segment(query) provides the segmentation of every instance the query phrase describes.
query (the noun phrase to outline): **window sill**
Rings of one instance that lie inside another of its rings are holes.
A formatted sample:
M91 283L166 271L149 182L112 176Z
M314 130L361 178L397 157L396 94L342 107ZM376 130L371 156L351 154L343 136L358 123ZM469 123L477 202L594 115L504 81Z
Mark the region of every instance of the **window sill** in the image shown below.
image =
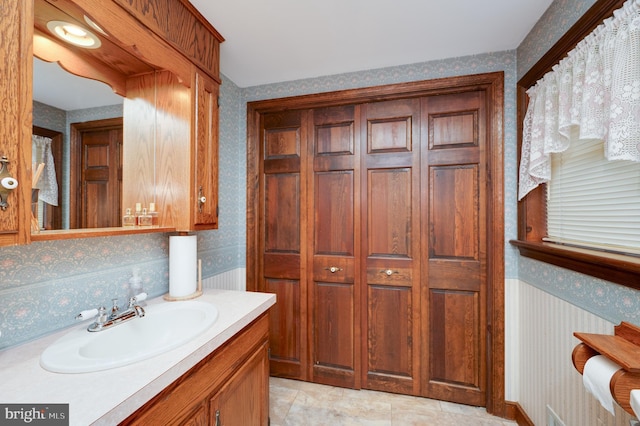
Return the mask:
M558 245L558 244L517 240L510 240L510 243L518 248L522 256L558 266L635 289L640 290L640 258L636 257Z

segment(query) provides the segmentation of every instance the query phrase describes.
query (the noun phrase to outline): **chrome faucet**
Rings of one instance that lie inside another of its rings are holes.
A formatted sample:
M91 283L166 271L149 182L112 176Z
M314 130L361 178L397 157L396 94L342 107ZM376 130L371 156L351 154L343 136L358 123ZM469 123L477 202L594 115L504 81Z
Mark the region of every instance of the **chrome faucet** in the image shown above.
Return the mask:
M127 309L121 312L117 303L117 299L112 299L113 305L109 314L104 306L98 309L94 309L83 311L75 317L78 320L83 320L95 317L97 314L97 320L86 329L90 332L96 332L104 330L138 317L144 317L146 311L137 303L144 301L147 297L147 293L142 293L130 298Z

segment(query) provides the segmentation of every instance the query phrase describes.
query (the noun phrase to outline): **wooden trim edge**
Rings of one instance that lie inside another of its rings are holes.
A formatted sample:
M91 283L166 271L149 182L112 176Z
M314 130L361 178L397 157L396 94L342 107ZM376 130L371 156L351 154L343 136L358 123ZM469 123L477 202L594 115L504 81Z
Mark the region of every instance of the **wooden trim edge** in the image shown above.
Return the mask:
M535 426L534 422L530 418L520 404L517 402L506 401L506 418L510 420L514 420L520 426Z
M640 259L629 256L617 255L591 250L576 248L549 243L515 240L509 242L518 248L520 255L550 264L568 269L632 288L640 290Z

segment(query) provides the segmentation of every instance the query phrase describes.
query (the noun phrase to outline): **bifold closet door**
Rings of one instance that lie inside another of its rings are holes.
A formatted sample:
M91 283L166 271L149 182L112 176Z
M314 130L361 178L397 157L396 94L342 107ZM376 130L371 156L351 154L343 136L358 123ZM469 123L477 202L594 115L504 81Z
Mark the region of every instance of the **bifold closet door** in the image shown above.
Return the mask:
M313 170L308 181L310 197L308 218L313 218L309 231L308 238L311 243L312 254L309 259L309 280L310 338L311 374L313 382L355 388L360 386L359 367L359 350L360 332L357 322L359 315L359 272L358 268L360 232L358 198L360 182L359 171L359 152L356 117L359 106L348 106L316 109L312 111L312 125L308 133L310 138L308 157L311 162L309 169Z
M423 356L426 361L423 366L424 395L433 398L481 406L486 404L486 327L487 235L487 170L486 159L487 153L486 92L479 90L447 95L433 96L422 99L422 118L423 162L422 166L423 286Z
M401 100L362 104L361 137L362 156L361 175L363 188L361 192L362 256L361 264L362 278L362 388L418 395L420 388L420 264L420 104L418 99Z
M307 202L305 179L306 173L306 162L301 158L306 149L306 113L299 111L265 114L262 118L260 136L262 143L260 149L262 161L259 214L261 231L259 246L262 262L259 290L277 294L276 307L270 311L270 365L271 373L278 376L308 380L307 334L307 273L306 266L307 246L306 233L300 231L308 226L305 207Z

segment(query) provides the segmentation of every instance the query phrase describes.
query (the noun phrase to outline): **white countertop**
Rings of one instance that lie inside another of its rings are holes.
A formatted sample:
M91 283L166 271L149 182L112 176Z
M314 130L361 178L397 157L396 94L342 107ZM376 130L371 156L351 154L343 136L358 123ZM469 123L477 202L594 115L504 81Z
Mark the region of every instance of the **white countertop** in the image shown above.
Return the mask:
M275 294L207 289L203 295L195 300L212 303L219 309L219 317L212 327L183 346L154 357L126 366L93 373L67 374L52 373L43 369L39 363L40 354L53 342L71 330L67 329L26 344L0 351L0 403L69 403L70 425L84 426L91 425L114 425L123 420L167 386L257 318L276 302ZM160 297L147 301L148 305L167 302ZM86 328L89 322L83 322L78 328Z

